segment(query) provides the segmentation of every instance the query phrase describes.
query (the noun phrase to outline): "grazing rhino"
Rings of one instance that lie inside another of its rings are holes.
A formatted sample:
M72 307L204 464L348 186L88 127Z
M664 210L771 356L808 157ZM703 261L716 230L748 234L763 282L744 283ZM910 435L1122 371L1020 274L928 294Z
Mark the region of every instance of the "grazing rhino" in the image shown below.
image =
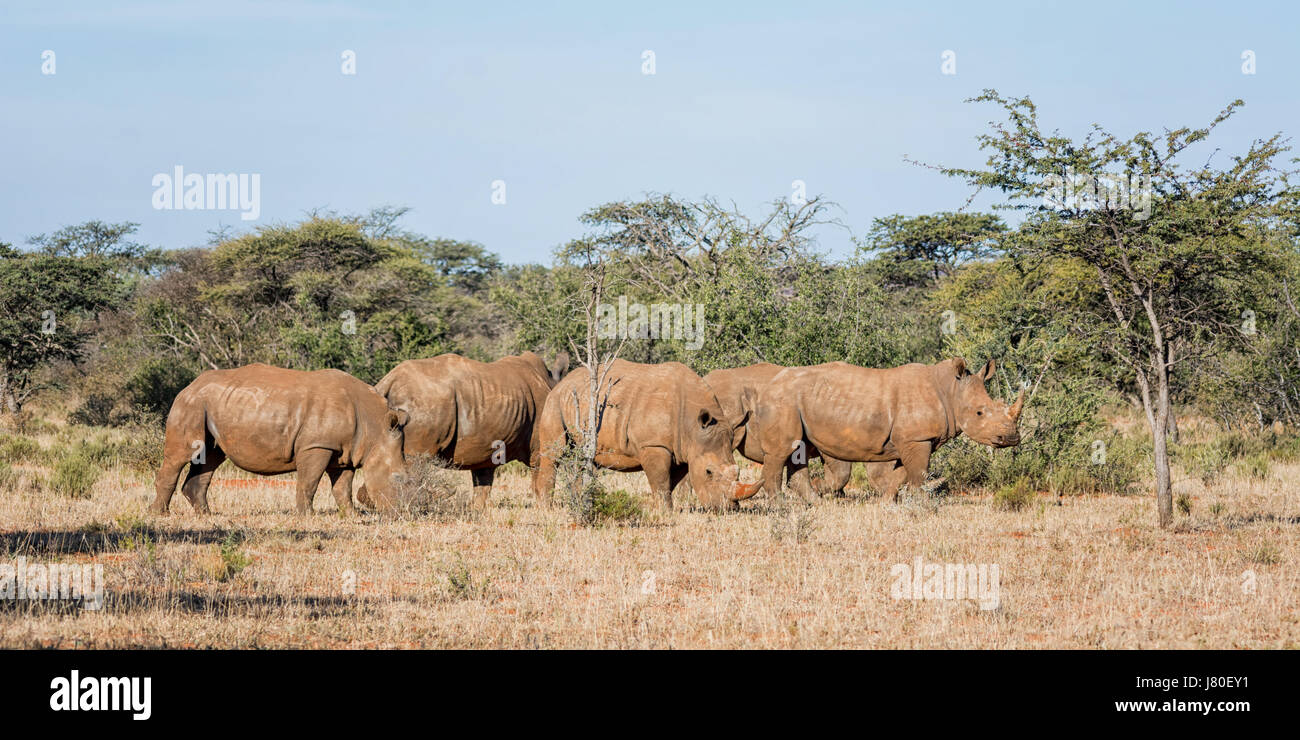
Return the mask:
M369 484L383 506L392 506L391 476L404 469L401 432L406 421L406 412L390 410L384 399L367 384L339 370L299 371L253 363L238 369L206 371L177 395L167 418L163 462L155 478L156 497L150 509L156 515L166 514L182 467L190 465L181 490L197 513L210 513L206 494L214 471L226 458L245 471L267 475L297 471L297 512L308 513L322 474L328 474L340 512L355 512L351 499L353 471L364 467Z
M872 481L881 493L896 501L899 487L905 482L917 488L924 482L931 454L937 447L963 433L980 443L995 447L1014 446L1020 441L1017 423L1023 407L1024 391L1011 406L990 399L984 384L996 370L992 359L976 374L968 372L964 359L956 358L930 365L910 364L890 369L869 369L840 362L783 370L761 389L755 414L764 451L763 488L775 492L780 487L783 468L791 468L790 483L807 498L810 494L806 462L796 465L790 454L800 443L840 460L885 464L869 466Z
M733 436L733 447L749 460L760 464L764 461L761 441L753 413L759 390L786 368L772 363L761 363L739 368L714 370L703 377L715 394L726 416L738 425ZM808 457L822 456L825 473L813 483L819 493L842 495L851 475L852 462L831 458L816 450L809 449Z
M645 471L651 490L660 496L666 508L672 508L672 490L686 477L704 506L717 509L735 505L737 498L748 498L759 484L741 486L732 454L733 423L728 420L712 390L688 367L682 363L642 364L615 359L607 375L608 398L598 425L596 462L600 467L627 472ZM577 446L583 443L581 430L589 409L589 371L579 367L551 390L539 422L539 463L533 475L534 491L542 505L548 504L555 480L556 458L569 439Z
M527 352L485 364L453 354L401 362L374 387L392 408L402 410L410 416L404 433L404 451L407 456L422 453L436 456L457 469L472 471L475 508L485 509L497 466L516 459L535 467L537 447L535 422L552 387L561 379L568 368L569 354L561 352L550 369L534 352ZM369 505L369 494L363 486L358 492L359 502Z

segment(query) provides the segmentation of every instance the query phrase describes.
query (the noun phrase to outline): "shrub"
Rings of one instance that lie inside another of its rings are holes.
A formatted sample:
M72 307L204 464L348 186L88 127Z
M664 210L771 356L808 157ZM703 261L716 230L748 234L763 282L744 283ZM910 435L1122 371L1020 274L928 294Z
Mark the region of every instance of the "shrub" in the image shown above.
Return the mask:
M476 579L463 558L458 555L456 564L445 569L448 590L451 597L456 600L473 600L485 598L488 594L491 584L491 577Z
M127 436L119 441L110 440L107 434L101 434L92 439L83 440L79 445L81 455L104 467L120 465L132 470L141 471L155 470L161 465L164 436L162 429L152 426L134 426L128 428Z
M114 412L117 402L116 397L106 394L92 393L85 398L80 406L71 413L68 418L69 422L83 426L102 427L112 425L114 418Z
M118 464L135 471L153 471L161 466L163 449L165 439L163 431L159 426L128 426L128 436L117 444L116 454Z
M1013 484L1001 487L994 495L993 502L995 508L1006 511L1018 511L1023 509L1033 502L1035 498L1035 492L1027 478L1021 478Z
M878 494L878 491L874 491L874 487L871 485L867 470L866 464L862 463L853 463L851 468L850 483L849 485L860 490L869 491L873 491Z
M1030 487L1062 494L1108 493L1125 494L1140 478L1144 451L1149 441L1123 437L1106 429L1102 421L1102 408L1106 395L1093 381L1066 377L1044 383L1027 406L1021 421L1022 444L1012 448L993 450L962 436L940 448L934 456L930 470L945 478L953 490L982 487L996 490L1024 480Z
M107 435L101 434L95 438L83 441L80 446L80 454L93 462L103 466L108 466L114 464L117 458L117 445L108 439Z
M770 533L774 541L782 542L788 537L800 544L807 543L817 528L814 508L808 507L798 507L793 510L787 503L788 494L783 492L777 499L771 513Z
M50 482L50 486L55 493L73 498L88 498L92 488L100 474L100 466L83 454L75 453L64 457L55 464Z
M1204 485L1209 486L1220 476L1230 462L1228 452L1224 445L1213 442L1209 443L1171 445L1171 458L1186 470L1188 474L1200 479Z
M122 392L131 406L160 421L164 419L177 395L196 378L196 373L187 366L169 358L154 358L143 365L127 380Z
M19 435L7 435L0 438L0 462L9 463L34 462L40 460L43 456L43 451L40 445L35 440Z
M606 512L622 508L630 503L616 498L610 499L610 493L606 491L597 473L584 488L582 484L584 463L580 449L572 445L567 445L558 450L555 461L556 471L556 487L564 492L564 503L570 514L577 523L584 526L593 526L602 523L601 506ZM622 492L622 496L627 496L626 492Z
M593 524L614 523L637 523L643 518L644 513L638 498L623 489L609 490L598 486L593 496L591 518Z
M237 531L229 532L219 547L220 560L213 575L218 582L225 582L230 580L252 563L252 558L239 549L245 538Z
M0 489L7 489L17 483L18 475L8 463L0 462Z
M1300 436L1279 435L1270 433L1270 447L1268 453L1273 460L1280 462L1293 462L1300 458Z
M1270 543L1258 543L1260 544L1246 545L1242 552L1243 557L1249 562L1264 565L1273 565L1282 561L1278 548L1274 545Z
M1247 457L1239 463L1239 468L1245 476L1254 480L1265 480L1268 476L1270 465L1270 459L1268 454L1264 452L1258 452Z
M468 492L459 490L454 481L456 471L449 469L444 461L434 456L422 453L407 457L407 469L394 476L393 493L396 503L392 513L400 518L417 518L428 517L444 519L464 518L472 512Z

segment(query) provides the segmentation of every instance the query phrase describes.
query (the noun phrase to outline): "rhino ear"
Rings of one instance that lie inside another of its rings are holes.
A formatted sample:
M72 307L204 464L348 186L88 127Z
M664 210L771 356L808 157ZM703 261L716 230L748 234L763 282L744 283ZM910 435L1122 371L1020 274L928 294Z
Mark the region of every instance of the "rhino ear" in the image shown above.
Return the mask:
M409 420L409 416L406 411L398 409L389 409L387 416L387 424L389 430L398 430L403 429Z
M986 381L993 376L996 369L996 361L990 358L982 369L979 374L982 380Z
M734 428L738 428L744 425L753 414L756 407L757 397L757 393L751 388L747 387L742 390L740 401L740 410L739 417L734 420Z
M707 428L717 423L717 418L712 415L707 409L701 409L698 419L700 426L703 429Z

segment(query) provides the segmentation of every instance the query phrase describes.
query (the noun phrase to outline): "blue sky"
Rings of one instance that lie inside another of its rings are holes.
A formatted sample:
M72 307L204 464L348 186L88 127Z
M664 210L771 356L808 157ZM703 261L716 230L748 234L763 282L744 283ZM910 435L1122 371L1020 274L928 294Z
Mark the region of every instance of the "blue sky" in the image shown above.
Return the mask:
M983 162L974 140L997 111L961 101L988 87L1034 98L1046 126L1080 134L1095 121L1120 134L1205 123L1238 96L1247 104L1215 137L1225 154L1243 151L1252 139L1300 129L1300 3L673 3L366 3L226 0L212 3L5 2L0 31L0 238L11 243L87 219L140 222L140 240L166 248L201 244L220 223L240 229L298 218L318 206L352 214L385 204L410 206L405 226L425 234L478 241L510 262L549 262L552 248L582 232L577 216L596 205L653 191L693 198L710 195L756 214L798 180L840 205L839 217L859 235L876 216L957 209L969 194L965 186L903 161L903 157L958 166ZM151 178L178 165L193 173L260 173L262 210L258 221L241 221L237 211L154 210ZM820 247L839 257L853 250L844 230L820 231ZM956 75L940 73L944 50L956 52ZM356 53L356 75L341 74L343 50ZM506 204L491 203L494 180L506 181ZM55 51L56 74L41 74L44 50ZM1242 74L1242 51L1255 52L1256 74ZM655 75L641 74L644 50L655 53Z

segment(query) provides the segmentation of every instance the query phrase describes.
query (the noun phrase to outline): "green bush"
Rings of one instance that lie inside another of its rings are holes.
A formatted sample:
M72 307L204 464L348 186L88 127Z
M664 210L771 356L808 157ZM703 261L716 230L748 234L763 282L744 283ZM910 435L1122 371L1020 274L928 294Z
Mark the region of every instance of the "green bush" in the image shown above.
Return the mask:
M645 515L638 498L623 489L610 490L599 487L593 497L591 518L594 524L609 523L636 523Z
M163 448L165 437L162 428L155 426L128 427L128 437L117 444L116 455L118 464L131 470L148 472L157 470L161 466Z
M1239 464L1239 468L1244 475L1253 480L1265 480L1268 476L1270 468L1270 459L1268 454L1262 452L1252 454L1244 459Z
M1272 462L1291 462L1300 457L1300 437L1277 434L1271 431L1255 434L1234 430L1219 434L1207 440L1171 446L1171 458L1190 475L1197 477L1207 486L1217 480L1229 466L1236 465L1239 472L1249 478L1261 480L1267 478Z
M232 579L253 562L251 557L239 549L245 539L238 530L229 532L220 546L220 562L212 576L219 582L226 582Z
M946 444L935 454L931 467L934 473L945 478L951 491L978 488L997 489L1024 481L1036 490L1047 490L1060 495L1104 494L1126 495L1141 480L1143 465L1149 463L1149 441L1112 435L1107 438L1083 432L1077 435L1051 440L1038 439L1031 433L1019 447L994 450L963 437Z
M18 435L0 436L0 462L7 463L38 462L45 456L39 443L32 439Z
M126 381L123 391L127 402L133 407L157 419L161 422L169 411L176 396L196 378L196 373L190 368L174 360L166 358L154 358L143 365Z
M1030 505L1035 500L1035 491L1027 478L1021 478L1012 484L1001 487L994 495L993 500L994 507L1000 510L1011 511L1019 511Z
M114 412L117 404L117 397L108 394L98 393L92 393L85 398L79 407L72 412L68 418L70 423L82 426L104 427L113 425L116 416Z
M490 592L492 580L490 576L476 578L462 556L458 553L456 563L445 568L448 593L453 600L476 600L486 598Z
M100 474L100 466L83 454L75 453L61 458L55 465L49 485L55 493L73 498L88 498L92 488Z

